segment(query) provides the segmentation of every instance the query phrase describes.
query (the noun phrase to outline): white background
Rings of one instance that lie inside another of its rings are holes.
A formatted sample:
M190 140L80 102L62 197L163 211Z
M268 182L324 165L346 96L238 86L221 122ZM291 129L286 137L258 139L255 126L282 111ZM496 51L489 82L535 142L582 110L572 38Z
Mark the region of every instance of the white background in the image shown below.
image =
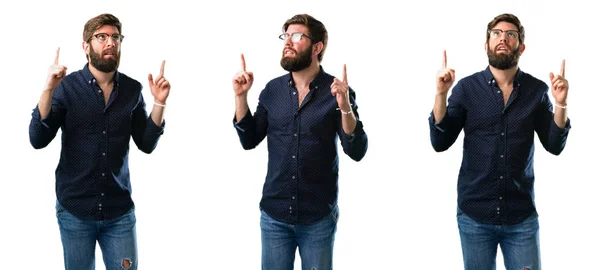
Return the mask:
M0 15L2 63L0 67L2 127L0 146L0 269L63 269L62 247L55 215L54 171L59 159L60 135L45 149L35 150L29 145L28 132L31 110L36 106L57 46L61 47L60 62L71 72L81 69L86 62L80 43L85 21L103 12L113 13L122 21L124 38L120 70L143 83L145 99L151 101L146 78L148 73L158 74L161 60L166 59L165 77L173 84L166 112L166 130L156 150L149 156L137 150L132 142L130 161L133 196L136 206L140 269L260 269L259 202L267 166L266 141L252 151L243 151L232 124L234 102L231 79L240 68L239 53L245 53L248 70L255 72L255 81L248 98L253 112L260 92L268 80L285 73L279 65L282 44L277 37L285 20L299 13L309 13L326 24L330 39L322 65L326 71L340 78L343 64L347 64L350 87L356 90L359 112L369 139L369 149L363 161L356 163L343 154L340 158L339 203L341 214L335 241L334 262L335 269L462 269L462 257L455 217L457 177L461 159L462 134L450 150L437 154L430 145L427 119L433 105L436 72L441 65L443 49L447 50L449 67L456 69L457 80L486 68L487 58L484 49L486 25L494 16L508 11L518 16L526 28L526 49L520 60L521 69L549 83L548 72L559 72L561 59L566 59L566 77L570 83L569 114L573 126L565 149L559 157L546 153L536 139L536 200L540 217L543 269L598 269L597 257L600 238L598 219L598 111L598 23L592 1L462 1L358 1L354 2L312 1L285 2L211 1L207 4L194 1L57 1L3 1ZM98 249L96 269L104 269ZM499 255L498 269L504 269Z

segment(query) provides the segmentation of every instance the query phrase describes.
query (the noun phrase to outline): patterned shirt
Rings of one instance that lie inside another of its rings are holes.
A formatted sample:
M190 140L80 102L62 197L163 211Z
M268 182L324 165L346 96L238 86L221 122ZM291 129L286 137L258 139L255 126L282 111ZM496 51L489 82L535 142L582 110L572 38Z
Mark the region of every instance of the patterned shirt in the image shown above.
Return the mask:
M569 118L564 129L559 128L554 121L553 107L548 95L548 87L545 83L518 69L513 84L513 90L505 106L502 92L496 83L488 67L484 71L478 72L460 80L454 88L448 100L447 113L438 124L434 123L433 113L429 116L431 142L434 149L439 152L448 149L456 140L460 132L464 129L463 158L458 177L458 206L466 214L479 222L491 224L516 224L524 220L535 212L533 154L534 156L534 131L538 136L540 142L547 151L558 156L564 148L570 127Z
M343 150L352 160L361 161L367 150L367 136L359 119L354 91L350 88L350 102L358 123L351 136L343 131L340 112L337 108L337 102L330 89L334 77L321 70L309 86L309 92L299 107L298 92L294 84L290 73L271 80L260 94L257 108L253 116L250 111L237 123L233 120L241 143L244 149L253 149L267 136L268 146L268 165L266 179L263 188L263 194L260 206L268 215L277 220L291 224L309 224L319 220L331 213L337 204L338 186L338 164L337 141L339 135Z
M107 220L116 218L124 214L133 207L128 160L130 136L141 151L151 153L155 148L164 128L164 122L159 128L147 114L141 91L142 87L140 83L117 71L114 78L113 90L106 106L102 89L98 85L86 64L83 69L67 75L53 91L51 112L42 120L37 105L33 111L29 128L30 142L35 149L45 148L54 138L61 127L62 132L62 141L60 159L55 173L57 201L68 211L81 219L98 220Z

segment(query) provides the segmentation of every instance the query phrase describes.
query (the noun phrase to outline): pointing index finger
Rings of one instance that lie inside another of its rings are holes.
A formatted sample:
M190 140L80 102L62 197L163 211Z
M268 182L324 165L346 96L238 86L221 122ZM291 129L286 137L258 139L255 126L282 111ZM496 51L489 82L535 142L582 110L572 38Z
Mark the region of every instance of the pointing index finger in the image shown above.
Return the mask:
M245 72L246 70L246 64L245 59L243 54L241 54L241 58L242 70L243 71Z
M342 75L343 81L346 85L348 83L347 76L346 68L346 64L344 64L343 69L343 73Z
M59 64L59 57L60 47L58 47L56 51L55 59L54 60L54 64L57 65Z
M163 60L161 65L160 72L158 77L164 77L164 72L165 60Z
M445 69L447 68L447 59L446 50L444 50L443 55L443 61L442 68Z
M561 66L560 74L564 79L565 73L565 61L563 58Z

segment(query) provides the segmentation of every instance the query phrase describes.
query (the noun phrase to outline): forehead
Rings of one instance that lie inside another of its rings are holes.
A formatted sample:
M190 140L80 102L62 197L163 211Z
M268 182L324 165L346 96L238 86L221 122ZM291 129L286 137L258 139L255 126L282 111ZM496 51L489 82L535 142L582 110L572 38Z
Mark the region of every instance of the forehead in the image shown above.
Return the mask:
M116 26L110 25L103 25L95 31L95 35L97 33L105 33L110 34L119 33L119 32Z
M306 26L299 24L292 24L290 25L289 25L286 32L289 33L299 32L305 34L309 33L308 32L308 30Z
M511 23L502 21L498 23L491 28L493 29L510 30L517 30L518 32L517 26Z

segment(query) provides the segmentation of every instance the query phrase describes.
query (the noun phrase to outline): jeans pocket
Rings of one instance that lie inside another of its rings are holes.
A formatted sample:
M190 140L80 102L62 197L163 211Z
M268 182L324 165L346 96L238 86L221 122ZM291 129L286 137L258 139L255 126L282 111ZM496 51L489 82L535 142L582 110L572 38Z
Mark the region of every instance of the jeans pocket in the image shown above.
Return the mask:
M331 213L331 215L334 221L335 222L337 223L339 219L339 209L337 205L336 205Z
M57 201L55 207L56 217L57 217L65 211L61 204Z

